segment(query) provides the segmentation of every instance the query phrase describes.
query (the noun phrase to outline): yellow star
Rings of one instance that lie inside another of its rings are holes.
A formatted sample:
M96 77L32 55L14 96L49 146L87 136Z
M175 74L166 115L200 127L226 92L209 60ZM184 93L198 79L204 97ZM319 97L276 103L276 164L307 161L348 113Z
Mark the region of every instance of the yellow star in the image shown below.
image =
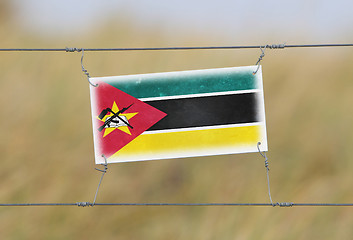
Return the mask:
M116 129L118 129L130 135L131 135L131 133L128 126L121 126L117 128L115 127L111 127L105 128L105 130L103 136L104 137L111 133L112 132ZM134 113L123 113L118 115L121 116L125 116L127 120L128 120L135 116L138 112ZM111 109L114 113L116 113L120 110L119 109L117 106L115 100ZM101 119L97 118L103 122L105 122L105 120L113 115L111 112L108 116L108 114Z

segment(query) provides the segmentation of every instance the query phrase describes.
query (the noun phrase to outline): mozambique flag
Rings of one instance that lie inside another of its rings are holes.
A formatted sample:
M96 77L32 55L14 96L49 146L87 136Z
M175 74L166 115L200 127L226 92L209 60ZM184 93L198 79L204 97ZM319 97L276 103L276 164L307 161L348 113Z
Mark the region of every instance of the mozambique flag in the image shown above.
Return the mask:
M255 66L228 68L175 72L93 78L90 80L99 87L91 87L92 116L96 159L96 163L103 163L102 153L108 158L108 162L119 162L189 157L252 152L257 151L257 143L262 142L261 149L267 152L267 146L264 101L261 69L254 75Z

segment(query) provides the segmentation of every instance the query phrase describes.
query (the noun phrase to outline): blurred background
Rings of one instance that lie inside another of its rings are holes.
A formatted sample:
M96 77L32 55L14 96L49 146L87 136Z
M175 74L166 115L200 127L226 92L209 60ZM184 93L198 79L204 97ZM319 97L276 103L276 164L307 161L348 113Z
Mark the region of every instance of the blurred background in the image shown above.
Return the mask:
M89 48L136 47L203 46L289 44L352 43L353 2L348 0L248 1L185 1L137 1L0 0L0 48L63 48L68 47ZM93 201L101 173L95 170L90 113L89 85L81 70L80 53L50 52L0 52L1 85L0 90L1 113L0 127L1 179L0 203L65 202ZM262 63L267 123L272 197L275 202L316 203L353 203L353 163L351 155L353 140L353 94L353 47L332 48L268 50ZM353 234L353 210L348 207L296 207L290 208L250 207L0 207L0 238L5 239L350 239ZM264 161L258 153L184 159L111 164L101 186L97 202L235 202L269 202ZM220 50L141 52L85 52L84 65L92 77L254 65L261 53L259 49L249 50Z

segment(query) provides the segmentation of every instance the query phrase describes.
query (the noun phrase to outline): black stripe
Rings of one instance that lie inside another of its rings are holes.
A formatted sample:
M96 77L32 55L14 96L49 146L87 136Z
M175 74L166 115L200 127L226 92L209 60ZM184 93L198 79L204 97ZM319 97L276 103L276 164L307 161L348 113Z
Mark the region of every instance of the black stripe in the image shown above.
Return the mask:
M199 127L230 124L249 123L258 122L259 120L257 114L257 99L258 93L247 93L243 94L239 94L215 96L176 99L152 101L144 101L148 104L166 113L168 115L158 122L148 130L156 130L171 129L193 127Z

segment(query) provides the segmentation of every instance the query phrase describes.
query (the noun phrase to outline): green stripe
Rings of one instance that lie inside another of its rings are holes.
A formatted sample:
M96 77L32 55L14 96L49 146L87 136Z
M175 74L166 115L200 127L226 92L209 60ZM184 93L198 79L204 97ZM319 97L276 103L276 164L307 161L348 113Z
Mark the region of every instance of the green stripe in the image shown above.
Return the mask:
M232 91L249 90L258 88L259 74L253 75L254 67L250 67L228 68L177 72L148 74L120 76L116 77L108 77L102 78L103 81L137 98L159 97L181 95Z

